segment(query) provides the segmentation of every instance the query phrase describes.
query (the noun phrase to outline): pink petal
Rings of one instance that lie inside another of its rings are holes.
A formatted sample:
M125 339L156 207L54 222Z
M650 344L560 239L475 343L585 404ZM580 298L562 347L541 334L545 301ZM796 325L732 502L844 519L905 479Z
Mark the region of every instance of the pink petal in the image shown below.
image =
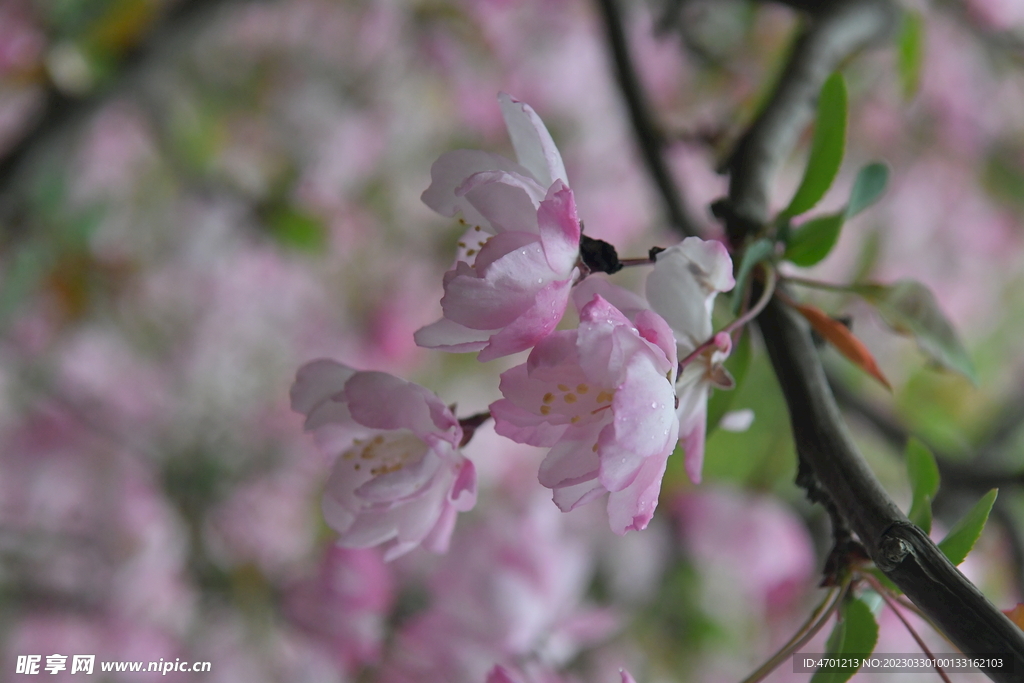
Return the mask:
M456 446L462 435L457 421L444 404L437 396L423 387L382 372L359 372L346 382L345 393L354 421L369 427L385 430L409 429L418 436L446 431L445 438Z
M538 237L535 233L521 232L504 232L489 238L480 251L474 264L473 271L478 277L486 276L492 264L502 257L516 250L526 247L531 244L538 242Z
M629 672L623 669L624 670L620 670L621 683L636 683L635 679L631 675Z
M530 171L543 186L548 187L556 180L561 180L568 185L566 172L560 155L549 133L540 118L530 106L514 99L505 93L500 93L498 97L504 119L519 162Z
M704 458L707 408L705 402L699 406L697 411L690 416L685 427L681 427L680 434L685 456L685 469L690 480L695 484L700 484L702 477L702 467Z
M304 424L305 431L316 431L329 424L340 425L344 425L351 421L351 415L346 404L335 400L328 400L312 408Z
M562 278L566 277L574 268L579 256L580 235L581 231L575 203L572 191L560 181L556 181L550 188L537 213L537 222L545 255L550 268Z
M461 458L456 477L449 492L448 499L455 510L462 512L472 509L476 505L477 489L477 480L475 467L471 461L465 458Z
M489 672L485 683L519 683L505 668L499 665L495 665L493 669Z
M581 311L577 346L581 366L586 374L593 382L609 386L618 386L623 381L626 366L632 357L639 353L651 353L652 347L639 337L630 321L601 297L597 297Z
M538 206L543 198L545 189L531 179L521 175L498 171L487 171L471 175L456 191L456 195L462 195L482 215L489 221L494 232L513 231L534 233L538 233L537 212Z
M646 282L646 294L651 307L664 318L675 333L680 345L680 353L685 353L707 340L712 334L711 313L716 293L733 288L732 263L723 244L691 237L657 255L656 263Z
M672 378L675 378L675 370L678 364L677 349L677 344L674 334L665 320L652 310L642 310L635 315L634 322L641 337L658 347L664 353L668 366L672 371Z
M489 345L479 353L478 358L481 362L485 362L531 348L554 331L564 314L572 284L571 280L550 282L535 294L533 305L498 333L492 336Z
M663 374L659 373L651 358L641 354L632 359L626 369L625 380L616 393L613 402L614 428L602 434L600 446L601 460L601 483L610 491L619 491L631 483L645 460L671 449L678 433L678 423L675 411L675 391Z
M457 509L447 501L443 506L437 521L421 542L422 547L434 553L441 554L446 553L450 546L451 537L455 527L457 516Z
M521 408L508 399L502 399L492 403L489 408L495 423L495 431L500 435L510 439L517 443L541 447L551 447L559 440L566 429L566 424L553 424L544 417Z
M459 275L446 282L445 293L441 303L446 318L462 325L480 330L504 328L533 305L535 292L552 280L539 241L509 252L488 265L485 277L478 277L474 275Z
M529 171L519 164L499 155L478 150L459 150L443 154L431 167L431 184L421 197L422 201L432 209L443 216L452 217L461 212L465 221L472 226L480 225L492 232L489 222L463 197L456 196L455 191L466 179L476 173L487 171L504 171L529 175Z
M357 371L353 369L329 359L318 359L305 364L298 370L295 381L290 391L291 406L292 410L309 416L312 411L318 406L344 390L345 382Z
M434 323L421 328L414 333L414 340L418 346L452 352L467 352L478 351L486 346L488 340L495 330L474 330L454 322L446 318L442 318Z
M620 536L630 530L642 530L647 526L652 518L657 505L668 456L672 453L670 448L663 453L646 459L636 477L630 485L624 489L610 494L608 504L608 512L611 529Z
M577 310L581 310L598 295L620 311L629 319L633 319L635 315L641 311L649 309L647 301L633 292L622 287L613 284L608 280L602 277L588 277L573 288L573 301Z
M553 501L561 511L568 512L597 498L607 492L596 479L574 485L557 488L553 490Z
M602 427L598 422L583 429L571 427L566 431L563 437L550 451L540 465L538 478L541 485L550 488L558 488L573 485L592 480L596 478L601 464L597 453L593 449Z
M427 451L420 460L397 471L374 476L351 492L359 499L359 505L384 505L389 507L422 495L424 491L435 479L438 469L443 466L439 454ZM368 470L370 465L363 465Z

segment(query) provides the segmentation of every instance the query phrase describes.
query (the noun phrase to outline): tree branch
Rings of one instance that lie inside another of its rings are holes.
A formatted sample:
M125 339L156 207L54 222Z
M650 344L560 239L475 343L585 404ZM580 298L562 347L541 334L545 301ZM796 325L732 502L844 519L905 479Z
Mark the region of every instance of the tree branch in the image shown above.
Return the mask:
M662 154L664 137L655 123L638 75L631 60L621 14L616 0L596 0L604 22L611 57L614 63L616 79L627 107L642 159L662 199L667 217L674 230L688 236L701 233L686 212L681 195Z
M805 321L776 298L758 319L770 358L785 397L799 457L807 465L861 541L875 564L966 654L999 654L1010 659L1017 673L988 669L984 671L995 681L1019 681L1024 668L1024 635L949 562L925 533L909 522L879 483L856 448L841 417ZM729 198L722 211L731 243L741 246L752 233L760 232L769 221L769 194L771 182L813 114L817 94L826 78L848 57L886 35L897 22L895 6L887 0L851 0L837 3L811 21L798 41L770 101L740 141L727 166L731 174Z
M0 223L9 231L12 216L17 214L16 186L23 182L29 165L40 149L46 147L68 129L84 119L98 107L139 78L140 73L170 44L179 36L208 24L211 15L229 0L180 0L168 9L143 42L123 55L116 80L85 96L75 97L64 94L51 83L47 89L42 108L31 125L14 144L0 154ZM253 0L235 0L241 2Z

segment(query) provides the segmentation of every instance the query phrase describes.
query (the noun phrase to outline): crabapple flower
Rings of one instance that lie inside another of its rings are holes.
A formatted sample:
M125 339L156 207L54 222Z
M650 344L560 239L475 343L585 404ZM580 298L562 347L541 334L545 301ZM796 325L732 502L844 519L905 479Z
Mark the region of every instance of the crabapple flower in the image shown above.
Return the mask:
M732 262L722 243L690 237L680 243L657 254L655 265L646 282L646 295L651 307L665 319L676 337L678 357L684 358L712 337L712 312L716 295L734 288ZM689 362L681 371L676 381L677 409L680 436L685 452L685 469L692 482L700 483L704 454L708 396L712 387L732 388L732 379L721 365L731 352L731 338L725 333L714 336L714 344Z
M667 459L677 439L679 424L674 413L674 383L677 362L675 341L665 320L649 309L637 310L631 319L599 293L581 308L579 330L555 332L536 345L526 363L501 374L500 388L505 398L490 405L497 432L520 443L552 448L540 467L539 482L552 490L555 503L565 512L608 492L608 510L611 527L618 534L645 528L654 514ZM623 291L621 299L633 296Z
M432 167L432 185L423 193L423 201L441 215L452 216L459 212L470 227L462 239L455 267L444 276L443 318L417 331L414 339L421 346L455 352L480 351L479 359L484 362L530 348L554 330L565 310L572 285L579 275L577 267L581 230L573 195L566 183L563 163L544 125L530 107L503 94L498 97L520 163L483 151L461 150L443 155Z
M422 387L381 372L360 372L331 360L322 359L308 363L299 370L291 392L292 409L306 415L305 429L313 432L321 448L338 455L325 489L322 506L326 522L340 534L339 546L357 548L386 544L385 559L392 560L422 544L433 552L446 552L458 512L472 509L476 499L475 467L458 450L464 432L456 418L438 397Z

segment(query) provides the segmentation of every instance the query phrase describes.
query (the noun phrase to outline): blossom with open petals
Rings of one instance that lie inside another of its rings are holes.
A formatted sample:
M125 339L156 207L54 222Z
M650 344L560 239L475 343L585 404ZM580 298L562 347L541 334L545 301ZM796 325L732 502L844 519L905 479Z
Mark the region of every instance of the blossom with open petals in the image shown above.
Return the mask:
M385 559L391 560L422 544L437 553L446 551L458 512L472 508L476 498L476 479L473 465L458 450L463 434L458 420L438 397L424 388L382 372L360 372L330 360L316 360L301 367L291 391L292 408L306 416L305 429L313 432L322 448L338 455L321 501L326 522L340 534L339 545L354 548L386 544Z
M497 432L520 443L552 447L540 469L540 483L554 490L554 502L566 512L609 491L608 511L612 529L621 534L628 530L645 528L654 513L667 460L677 439L679 425L674 412L675 342L665 320L649 309L637 310L631 319L599 293L581 308L579 330L555 332L536 345L526 363L501 374L500 388L505 398L490 405Z
M712 337L713 330L711 317L716 294L733 289L732 262L725 247L721 243L690 236L680 243L657 254L655 265L646 282L646 294L651 307L661 315L672 329L678 344L678 355L683 359ZM707 413L707 400L712 387L731 388L731 378L721 365L731 352L731 340L728 334L714 336L714 344L686 364L676 381L679 433L685 452L685 469L692 482L700 483L703 464Z
M432 185L423 193L423 201L444 216L460 214L469 227L459 244L460 249L455 267L444 276L443 318L417 331L415 338L420 346L456 352L480 351L479 360L486 361L528 349L553 331L565 311L572 283L578 278L577 264L581 229L572 192L567 185L563 162L546 128L531 108L502 93L499 99L519 163L482 151L462 150L445 154L432 166Z

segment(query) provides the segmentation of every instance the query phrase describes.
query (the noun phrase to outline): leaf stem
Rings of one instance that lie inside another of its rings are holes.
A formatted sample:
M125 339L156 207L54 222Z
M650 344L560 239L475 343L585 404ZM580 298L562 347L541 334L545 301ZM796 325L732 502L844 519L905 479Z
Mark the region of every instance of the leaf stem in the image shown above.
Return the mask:
M850 590L850 580L848 577L838 589L832 588L792 638L767 661L740 683L757 683L762 680L774 670L788 657L809 641L827 622L838 608Z
M854 284L846 285L825 282L797 276L786 275L782 276L783 282L790 283L812 288L844 293L856 293L855 288L858 286Z

